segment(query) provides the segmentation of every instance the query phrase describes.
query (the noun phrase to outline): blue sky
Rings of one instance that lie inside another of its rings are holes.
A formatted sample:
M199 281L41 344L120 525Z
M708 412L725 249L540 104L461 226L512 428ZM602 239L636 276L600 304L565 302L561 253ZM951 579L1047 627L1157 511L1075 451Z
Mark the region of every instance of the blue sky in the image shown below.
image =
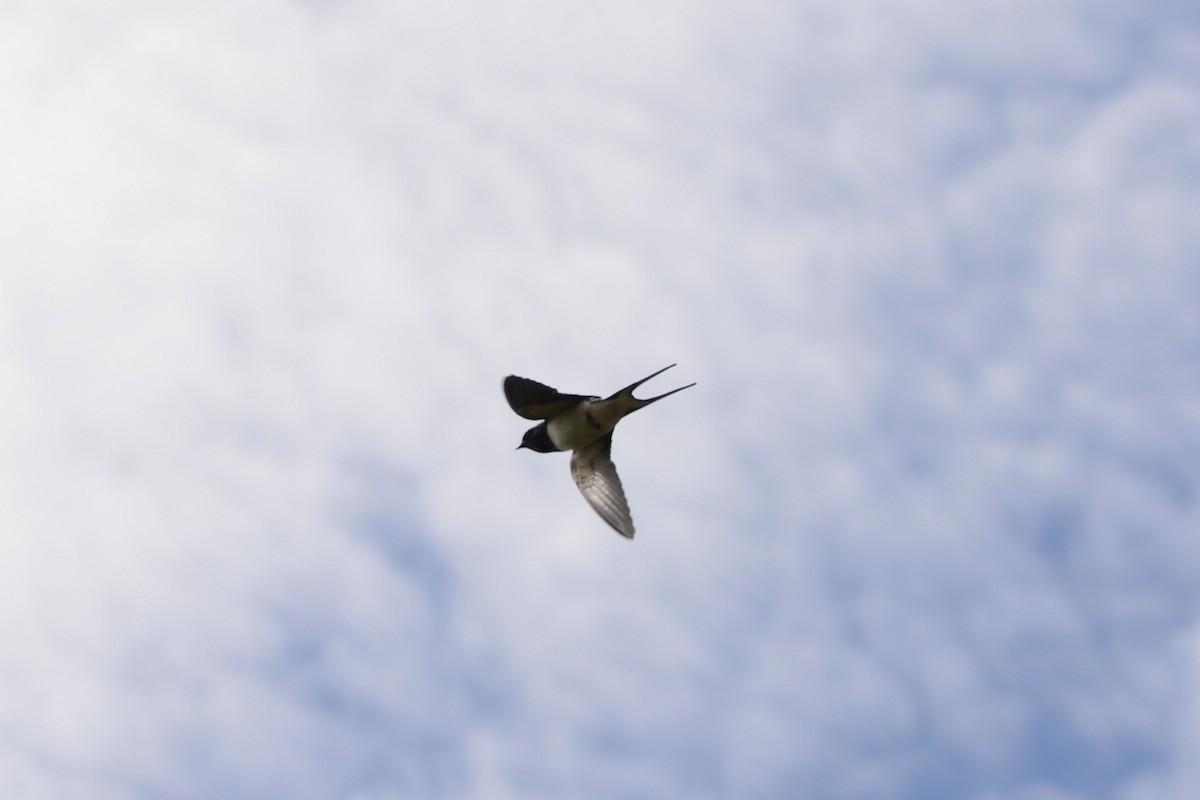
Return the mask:
M196 798L973 798L977 800L1156 800L1200 796L1200 226L1200 13L1191 2L444 3L352 2L62 3L9 4L0 15L0 388L0 796L113 800ZM566 456L512 451L528 424L507 409L499 381L513 372L574 392L605 394L676 361L650 388L699 385L625 421L613 447L639 532L627 543L596 518L571 484Z

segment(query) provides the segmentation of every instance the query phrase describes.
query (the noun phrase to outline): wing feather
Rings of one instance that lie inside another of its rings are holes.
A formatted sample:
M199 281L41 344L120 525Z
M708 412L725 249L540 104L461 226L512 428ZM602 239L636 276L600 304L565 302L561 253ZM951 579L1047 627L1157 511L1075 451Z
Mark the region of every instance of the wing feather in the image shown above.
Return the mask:
M561 393L549 386L526 378L512 375L505 378L503 386L506 398L510 406L518 415L530 420L544 420L556 415L582 400L591 399L586 396Z
M632 539L636 533L621 482L611 458L611 448L612 432L588 447L572 452L571 469L572 476L583 496L600 517L622 536Z

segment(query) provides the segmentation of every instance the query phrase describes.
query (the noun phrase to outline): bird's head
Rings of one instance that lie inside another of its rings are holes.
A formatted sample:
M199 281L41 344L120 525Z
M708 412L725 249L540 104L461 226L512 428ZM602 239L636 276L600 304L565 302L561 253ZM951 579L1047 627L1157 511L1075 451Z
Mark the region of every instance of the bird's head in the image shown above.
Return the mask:
M530 429L525 433L521 443L517 449L530 449L534 451L543 453L554 452L558 449L554 445L549 436L547 423L543 422L542 423Z

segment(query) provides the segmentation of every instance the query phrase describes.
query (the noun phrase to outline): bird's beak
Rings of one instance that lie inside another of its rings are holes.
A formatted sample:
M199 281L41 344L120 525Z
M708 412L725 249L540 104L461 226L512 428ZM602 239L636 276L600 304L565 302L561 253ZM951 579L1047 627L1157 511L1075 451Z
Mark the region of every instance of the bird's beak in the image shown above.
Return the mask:
M527 447L523 441L522 443L517 446L516 450L519 450Z

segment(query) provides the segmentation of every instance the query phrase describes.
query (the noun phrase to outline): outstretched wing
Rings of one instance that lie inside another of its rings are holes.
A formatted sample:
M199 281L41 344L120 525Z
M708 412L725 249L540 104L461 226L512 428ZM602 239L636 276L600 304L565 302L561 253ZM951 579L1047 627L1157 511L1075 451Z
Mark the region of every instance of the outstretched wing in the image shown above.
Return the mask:
M635 530L621 482L611 458L612 432L590 446L573 452L570 465L572 477L586 500L602 519L623 536L633 539Z
M547 419L570 408L574 404L590 398L586 396L560 393L553 388L532 380L511 375L505 378L503 386L507 401L514 411L522 417L533 420Z

